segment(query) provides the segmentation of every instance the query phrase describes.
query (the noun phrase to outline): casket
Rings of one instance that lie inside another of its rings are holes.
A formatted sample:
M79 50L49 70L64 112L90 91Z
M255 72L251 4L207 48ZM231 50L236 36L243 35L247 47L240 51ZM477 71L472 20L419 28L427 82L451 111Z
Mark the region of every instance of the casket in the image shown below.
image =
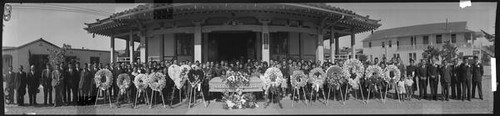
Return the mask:
M263 83L261 79L256 77L251 77L250 80L250 84L247 86L243 86L239 88L242 89L243 92L263 92ZM224 83L220 77L215 77L209 81L209 92L223 92L226 90L230 91L228 86Z

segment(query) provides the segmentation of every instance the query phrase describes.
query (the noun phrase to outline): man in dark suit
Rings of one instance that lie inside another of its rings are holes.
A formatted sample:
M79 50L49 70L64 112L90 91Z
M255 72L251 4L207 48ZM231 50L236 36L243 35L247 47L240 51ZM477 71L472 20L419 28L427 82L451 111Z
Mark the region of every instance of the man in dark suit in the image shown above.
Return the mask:
M431 94L431 99L433 100L437 100L437 90L439 77L437 76L439 76L438 69L439 67L437 63L438 62L437 59L430 58L432 59L428 60L432 63L430 64L429 64L428 68L428 72L429 78L428 78L430 86Z
M414 93L417 89L416 87L417 87L415 83L417 83L415 75L416 77L417 73L417 68L419 68L414 65L414 60L412 59L410 59L410 64L411 65L407 66L406 70L407 68L407 77L411 78L413 80L414 84L410 87L413 87L409 89L411 91L406 91L409 93L410 97L413 97Z
M449 101L449 91L450 85L449 85L451 81L451 76L453 72L452 71L452 64L449 62L447 60L442 68L442 76L441 81L442 89L442 93L444 96L445 97L441 100L445 101L443 100Z
M471 95L472 73L472 66L470 65L468 60L464 57L463 60L465 62L461 67L461 71L463 74L464 75L462 89L462 102L466 96L468 101L472 100L471 99Z
M70 96L70 90L71 90L69 86L70 86L69 80L70 80L67 74L66 73L67 70L69 66L63 62L62 62L59 67L60 68L59 72L60 71L62 77L60 81L61 81L61 83L63 95L62 102L63 100L63 105L69 105L70 101L71 101Z
M427 78L427 65L426 60L422 59L421 58L421 62L420 65L417 70L418 72L417 74L419 82L418 81L419 87L419 91L420 97L419 95L419 100L424 99L426 99L427 89L427 83L428 85Z
M13 67L11 66L9 66L9 70L7 74L5 75L6 87L6 94L7 92L6 101L7 99L6 103L9 104L14 104L14 91L16 86L15 85L16 78L16 74L17 73L13 72Z
M39 81L39 77L40 79L38 72L35 71L35 66L31 64L30 71L27 75L28 83L28 87L29 101L30 105L37 105L36 98L36 94L39 92L38 87L40 86Z
M457 61L455 60L452 61L453 64L451 66L451 72L452 72L450 84L451 90L451 97L449 98L453 99L457 99L457 78L456 69Z
M473 77L472 86L472 98L475 98L475 94L476 86L478 89L478 91L479 97L482 101L483 100L482 87L482 77L484 72L483 71L483 67L481 63L479 62L477 57L474 57L475 62L473 66L472 67L472 73Z
M41 75L41 79L44 93L44 105L47 105L47 100L49 104L52 104L52 95L51 74L50 66L48 63L46 66L46 69L43 70Z
M24 66L20 65L19 70L16 75L16 80L15 85L16 83L17 97L16 95L17 101L17 105L20 106L24 106L24 95L26 94L27 82L27 74L23 71L23 67Z
M63 102L64 98L64 95L62 94L66 93L63 91L65 91L63 87L64 87L64 77L62 73L62 71L59 65L55 65L55 67L53 71L51 73L51 80L52 78L51 85L54 87L55 91L55 102L54 107L60 106L64 104Z
M79 76L80 76L78 85L79 99L80 103L78 104L83 105L88 103L86 102L90 102L86 99L89 95L89 91L90 83L88 78L91 78L87 63L85 63L83 69L80 69L80 72Z
M96 82L95 82L92 77L90 88L90 90L91 94L90 92L91 97L89 98L91 102L93 102L97 99L97 95L98 89L96 86ZM90 75L94 76L98 70L99 70L98 65L97 63L94 63L90 69Z
M70 88L65 89L67 90L67 94L68 104L76 105L77 104L78 94L78 89L79 73L75 71L74 65L70 64L69 63L68 68L65 73L66 77L65 75L67 81L66 82L71 85L65 86ZM72 96L71 94L72 92ZM72 97L72 101L71 99ZM70 101L72 102L69 102Z

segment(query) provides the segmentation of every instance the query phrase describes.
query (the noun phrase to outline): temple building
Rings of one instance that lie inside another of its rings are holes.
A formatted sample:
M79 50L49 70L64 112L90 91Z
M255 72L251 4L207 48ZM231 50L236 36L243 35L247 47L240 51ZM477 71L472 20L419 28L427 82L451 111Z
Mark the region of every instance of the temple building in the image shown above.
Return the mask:
M110 51L115 51L115 39L122 39L126 41L126 50L130 59L135 59L134 52L135 47L139 48L140 53L138 62L156 61L176 59L180 61L211 61L241 59L256 59L268 62L270 59L293 58L298 58L315 61L325 61L324 46L330 46L332 54L338 53L339 43L339 37L346 36L351 36L352 46L354 45L355 34L372 31L380 27L379 20L370 19L366 16L362 16L352 11L330 6L323 3L181 3L167 4L149 3L151 4L140 5L135 8L116 13L106 18L90 23L85 23L85 29L88 33L109 37L111 42ZM112 53L111 63L116 61L116 54ZM327 45L323 45L324 40L333 40ZM139 46L134 46L133 42L140 42Z

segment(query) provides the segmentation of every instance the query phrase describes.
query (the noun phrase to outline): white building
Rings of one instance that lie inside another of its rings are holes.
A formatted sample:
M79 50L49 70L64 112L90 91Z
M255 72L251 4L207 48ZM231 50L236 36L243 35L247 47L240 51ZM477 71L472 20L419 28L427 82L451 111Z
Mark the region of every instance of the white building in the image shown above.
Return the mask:
M44 68L44 64L47 64L49 60L48 58L50 51L55 49L59 49L59 47L41 38L36 40L20 46L18 47L2 47L2 56L3 64L2 69L4 73L8 70L8 66L12 66L16 72L20 65L22 65L25 71L29 71L29 54L31 53L32 64L36 65L36 69ZM81 66L85 63L101 63L105 64L109 63L110 52L108 51L95 50L83 49L70 49L66 51L66 62L74 59L78 62L80 62Z
M374 32L362 41L364 53L368 56L368 60L374 61L372 60L378 57L380 62L384 56L389 60L393 57L400 56L404 64L409 64L409 60L410 58L419 60L423 58L422 53L427 46L433 46L436 48L441 49L445 42L448 41L457 46L458 52L458 56L473 55L479 55L481 50L481 46L474 44L474 40L476 40L479 33L467 29L467 22L450 22L446 23L439 23L418 25L403 27L382 30Z

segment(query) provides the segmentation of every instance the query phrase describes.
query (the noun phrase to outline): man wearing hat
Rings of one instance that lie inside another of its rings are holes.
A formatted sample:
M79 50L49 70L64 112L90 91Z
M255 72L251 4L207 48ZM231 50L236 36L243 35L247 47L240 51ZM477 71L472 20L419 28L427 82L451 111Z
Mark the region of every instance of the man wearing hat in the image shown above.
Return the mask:
M472 67L469 63L469 62L465 56L463 59L464 62L466 62L461 65L461 70L460 70L464 77L463 76L462 95L462 100L463 102L466 96L468 101L472 100L471 99L471 90L472 82L471 84L472 78Z
M483 100L482 87L482 77L484 72L483 71L483 67L481 63L479 61L477 57L474 57L474 61L475 61L474 65L472 67L472 73L473 77L472 86L472 98L475 98L475 92L477 86L478 90L477 93L478 91L479 97L482 101Z
M31 64L30 71L27 75L27 78L28 82L27 81L28 86L29 102L30 105L35 105L37 104L36 99L36 95L39 91L38 87L40 86L39 81L39 76L38 72L35 72L35 66Z
M21 65L20 64L19 71L16 75L16 80L15 85L16 83L17 97L16 95L17 99L17 105L20 106L24 106L24 95L26 94L27 82L27 76L25 72L23 70L23 66Z

